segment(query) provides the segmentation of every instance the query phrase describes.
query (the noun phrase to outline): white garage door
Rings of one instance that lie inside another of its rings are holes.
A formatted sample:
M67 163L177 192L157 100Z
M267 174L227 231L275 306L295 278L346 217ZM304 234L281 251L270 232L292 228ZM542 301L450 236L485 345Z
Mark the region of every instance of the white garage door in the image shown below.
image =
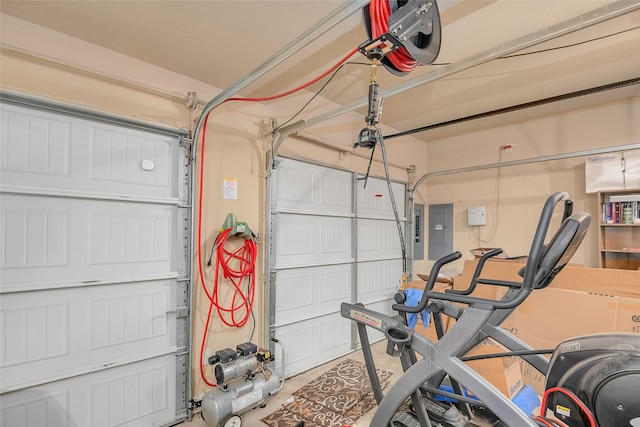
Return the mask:
M353 324L340 316L340 303L345 302L361 302L374 309L390 314L393 295L398 288L402 271L401 251L397 228L390 202L386 181L369 177L366 189L353 173L281 157L270 182L271 188L269 260L269 334L279 339L285 345L287 377L340 356L356 348L357 344ZM392 183L400 217L405 221L405 185ZM380 340L382 335L372 335L372 340Z
M188 151L180 146L182 131L137 123L3 93L1 108L0 264L1 269L0 358L1 426L144 426L168 424L186 416L188 375L188 309L190 228Z

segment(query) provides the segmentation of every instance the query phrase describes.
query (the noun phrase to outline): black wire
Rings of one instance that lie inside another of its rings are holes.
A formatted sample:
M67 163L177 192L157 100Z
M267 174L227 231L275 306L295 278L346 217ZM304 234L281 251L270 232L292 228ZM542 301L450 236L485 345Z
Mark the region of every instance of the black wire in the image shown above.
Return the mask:
M506 59L531 55L573 47L584 44L604 39L638 29L640 28L640 26L637 26L599 37L593 38L570 44L555 47L551 48L538 50L524 53L517 53L506 55L496 59ZM441 66L452 65L448 62L446 63L434 63L422 65L419 66Z
M368 179L370 172L370 170L374 156L375 149L375 145L374 145L371 151L371 154L367 170L366 174L364 178L364 183L363 188L367 189L366 188L366 184L367 186Z
M526 53L519 53L507 55L501 58L502 59L516 57L524 56L541 53L572 47L600 40L617 35L634 30L640 28L639 26L624 30L614 33L608 34L603 36L582 41L566 45L545 49L535 51Z
M460 358L460 360L465 362L470 361L504 357L517 356L535 355L542 354L551 354L556 350L552 349L542 349L540 350L519 350L506 352L486 354L472 356L468 356Z
M250 311L253 323L252 330L249 338L249 342L252 342L256 326L256 321L253 309L253 306Z
M599 37L586 40L566 45L545 49L524 53L519 53L507 55L496 59L505 59L531 55L568 48L600 40L634 30L640 28L639 26L624 30ZM349 64L354 65L362 65L369 66L372 64L368 63L351 61L341 65L335 70L327 81L323 85L293 116L273 130L274 133L284 126L289 123L305 110L308 106L326 87L343 67ZM420 64L420 66L441 66L452 65L448 62L446 63L442 63Z
M362 65L371 66L371 63L357 62L350 62L345 63L341 65L334 71L330 77L322 86L293 116L273 130L273 133L277 132L281 128L292 121L295 118L320 94L332 80L341 69L345 66L349 64L354 65Z

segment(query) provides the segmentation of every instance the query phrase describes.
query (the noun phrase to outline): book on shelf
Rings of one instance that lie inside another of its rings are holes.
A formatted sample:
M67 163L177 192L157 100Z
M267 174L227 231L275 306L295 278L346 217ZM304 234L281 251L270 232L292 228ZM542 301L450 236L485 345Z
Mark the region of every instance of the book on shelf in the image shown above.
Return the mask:
M640 200L633 200L635 201L619 202L610 202L602 203L602 220L603 224L640 224Z

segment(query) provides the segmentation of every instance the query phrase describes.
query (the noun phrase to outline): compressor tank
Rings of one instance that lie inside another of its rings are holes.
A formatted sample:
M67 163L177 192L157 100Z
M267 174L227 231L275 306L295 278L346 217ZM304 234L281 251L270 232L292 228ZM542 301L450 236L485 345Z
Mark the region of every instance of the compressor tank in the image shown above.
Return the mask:
M280 384L279 376L274 373L267 380L261 371L252 380L240 381L224 390L220 386L206 392L203 397L201 406L202 416L209 427L220 427L223 420L230 415L239 415L247 411L263 404L268 396L277 390Z

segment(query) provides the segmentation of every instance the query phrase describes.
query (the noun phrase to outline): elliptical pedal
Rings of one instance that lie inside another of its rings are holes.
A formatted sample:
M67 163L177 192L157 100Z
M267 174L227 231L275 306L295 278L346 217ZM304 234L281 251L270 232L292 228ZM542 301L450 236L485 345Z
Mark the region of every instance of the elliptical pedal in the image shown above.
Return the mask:
M422 400L433 427L466 427L468 420L458 410L455 406L443 403L429 397L423 395ZM392 427L422 427L414 411L412 403L410 407L411 412L401 411L395 413L391 421Z
M455 406L441 402L430 397L422 395L422 402L431 420L443 427L465 427L468 421ZM411 403L410 409L414 409Z
M392 427L421 427L419 420L413 415L411 413L402 411L403 412L396 412L392 418L391 423Z

